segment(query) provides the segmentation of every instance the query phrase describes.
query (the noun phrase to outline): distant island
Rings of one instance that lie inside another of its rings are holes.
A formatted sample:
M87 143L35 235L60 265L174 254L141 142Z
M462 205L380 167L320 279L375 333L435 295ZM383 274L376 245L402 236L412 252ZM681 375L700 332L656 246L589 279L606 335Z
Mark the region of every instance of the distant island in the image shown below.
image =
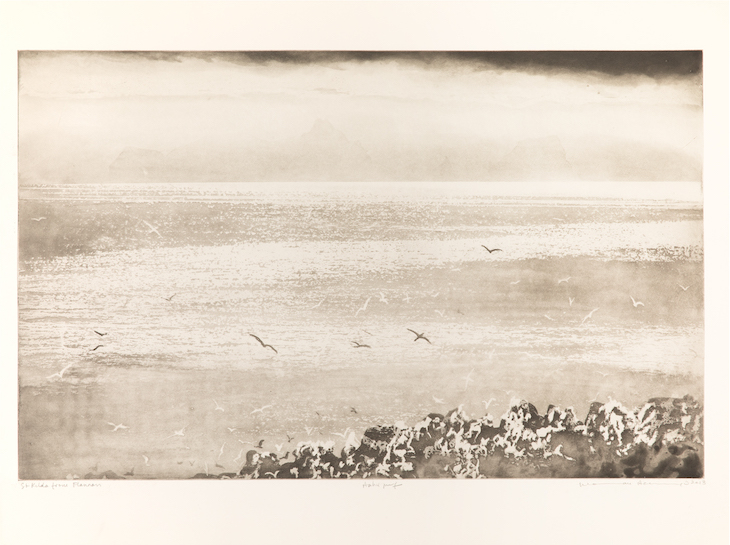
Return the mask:
M600 180L629 181L638 180L677 181L700 179L701 167L680 151L672 152L640 144L605 138L587 139L568 149L556 135L521 140L511 147L497 141L478 139L424 146L404 143L369 151L358 140L352 140L326 120L316 119L310 130L297 137L275 141L261 140L241 133L218 141L196 141L167 152L130 146L119 150L89 141L76 141L72 138L55 138L52 133L25 137L20 144L20 184L49 183L261 182L272 181L582 181ZM647 179L648 168L647 157L651 157L651 176Z

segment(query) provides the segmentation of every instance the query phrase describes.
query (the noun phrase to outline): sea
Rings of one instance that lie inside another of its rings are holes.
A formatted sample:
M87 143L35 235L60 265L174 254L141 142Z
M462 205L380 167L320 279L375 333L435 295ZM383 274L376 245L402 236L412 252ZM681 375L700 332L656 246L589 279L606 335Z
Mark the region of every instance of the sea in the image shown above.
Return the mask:
M577 183L563 185L452 183L355 184L351 183L73 184L21 186L19 192L18 318L19 472L20 479L62 479L112 473L132 479L174 479L239 470L248 450L291 453L301 441L331 442L339 449L347 436L377 425L413 425L430 413L445 413L458 407L477 418L489 412L497 419L517 400L528 400L542 413L551 405L574 408L581 418L593 401L617 400L631 409L654 397L690 395L702 402L704 373L704 276L702 192L697 184L675 191L663 184L614 184L601 193Z

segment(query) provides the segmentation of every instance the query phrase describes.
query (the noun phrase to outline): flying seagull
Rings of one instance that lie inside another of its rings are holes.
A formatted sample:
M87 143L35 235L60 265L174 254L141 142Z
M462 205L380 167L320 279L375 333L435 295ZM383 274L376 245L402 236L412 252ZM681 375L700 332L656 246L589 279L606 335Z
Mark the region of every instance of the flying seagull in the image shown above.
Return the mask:
M592 318L593 313L600 309L598 308L594 308L589 314L585 316L581 323L581 324L585 323L588 319Z
M256 449L257 448L263 448L263 444L265 440L264 439L260 439L262 440L259 440L258 444L254 445Z
M363 347L367 348L371 348L371 346L364 344L359 343L356 341L352 341L350 342L354 344L354 348L359 348Z
M174 433L166 438L171 438L176 436L180 436L183 437L184 435L184 431L187 426L186 426L181 429L176 431L174 431Z
M566 283L573 277L569 276L563 279L559 279L557 283L558 283L558 285L564 282Z
M215 404L216 405L215 410L224 411L224 408L219 405L215 399L213 399L213 400Z
M73 364L74 363L71 363L62 369L62 370L47 377L49 379L54 377L57 376L61 379L63 378L63 375L66 370L70 368Z
M33 222L34 221L39 222L48 218L44 217L39 217L37 218L31 218Z
M384 303L387 304L388 304L388 300L387 300L382 292L380 292L380 297L379 301Z
M413 330L407 328L407 330L415 334L416 335L416 339L415 337L414 342L420 339L426 340L429 344L432 344L429 339L427 339L424 335L424 333L420 333L420 334Z
M687 291L687 289L690 289L688 288L692 286L686 286L686 287L680 284L677 285L681 288L682 288L683 291Z
M509 283L511 284L509 285L515 285L519 284L521 280L517 280Z
M129 429L128 427L120 423L121 424L115 424L111 422L108 422L108 424L114 427L114 429L110 431L116 432L119 429Z
M109 333L102 333L95 330L93 331L98 335L103 337L104 336L108 334Z
M636 308L639 306L644 306L644 303L640 301L636 301L632 296L629 297L631 298L634 308Z
M141 221L146 224L150 229L149 233L155 232L160 238L162 238L162 236L155 227L154 228L151 224L144 220Z
M149 466L149 457L145 456L147 455L142 455L143 458L145 462L146 467L147 466Z
M257 336L253 334L249 333L249 335L256 339L264 348L271 348L274 352L278 354L278 351L272 346L268 344L266 344Z
M371 298L372 297L368 297L363 306L359 309L357 311L355 315L356 317L361 311L365 311L369 302Z
M325 297L318 303L314 306L313 305L312 309L316 309L317 308L325 301L326 297Z
M569 297L569 306L572 306L573 302L574 302L575 298Z
M490 254L497 251L502 251L502 250L498 248L490 249L484 245L480 245L487 250Z
M465 391L467 390L469 383L473 381L474 379L471 378L471 374L473 373L474 369L472 369L469 374L465 377Z
M172 299L176 294L171 295L168 299L168 297L160 297L168 301L171 301Z
M432 396L434 400L437 404L443 404L445 403L443 399L441 398L436 398L433 394Z
M91 350L91 351L95 351L99 348L105 346L103 345L97 345L96 347Z
M336 435L343 438L344 439L346 439L349 431L351 431L350 430L349 426L344 432L345 433L333 432L333 435Z
M358 414L358 412L354 407L350 407L350 412L355 413L353 414Z
M266 408L272 407L272 405L265 405L267 406L262 406L264 407L254 409L251 413L252 414L259 412L263 412Z

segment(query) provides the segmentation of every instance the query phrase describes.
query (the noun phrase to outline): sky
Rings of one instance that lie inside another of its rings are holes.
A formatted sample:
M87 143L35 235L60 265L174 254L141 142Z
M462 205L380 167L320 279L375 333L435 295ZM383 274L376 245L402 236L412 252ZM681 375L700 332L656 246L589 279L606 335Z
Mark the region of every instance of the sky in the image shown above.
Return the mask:
M303 154L297 143L320 120L326 121L339 139L363 148L373 179L437 179L439 174L465 180L503 180L563 179L570 181L700 181L702 169L702 52L584 52L21 52L19 58L19 130L21 183L104 180L110 166L126 148L156 150L172 161L176 153L198 158L198 164L186 163L185 170L206 172L213 162L230 166L229 171L244 168L239 160L220 153L232 147L248 157L251 171L265 181L267 163ZM343 157L337 169L321 166L311 169L301 162L281 175L334 178L361 168L348 147L321 139L306 153Z

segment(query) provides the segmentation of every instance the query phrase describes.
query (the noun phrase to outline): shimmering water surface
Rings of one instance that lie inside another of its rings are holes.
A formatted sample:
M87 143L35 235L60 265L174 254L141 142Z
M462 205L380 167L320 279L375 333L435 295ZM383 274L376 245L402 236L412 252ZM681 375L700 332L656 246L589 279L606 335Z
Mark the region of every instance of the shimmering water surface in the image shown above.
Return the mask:
M302 440L339 439L347 427L359 433L374 423L413 423L429 412L443 412L462 403L467 412L481 415L488 400L490 413L500 416L514 396L532 401L542 412L550 403L585 413L591 400L617 399L632 407L654 396L703 396L703 210L698 203L620 199L521 198L462 194L433 197L410 191L393 198L376 193L259 190L246 185L164 185L85 185L21 188L19 287L20 477L52 479L108 470L143 478L178 478L204 471L236 470L250 445L264 439L264 449L286 452ZM253 333L277 351L260 346ZM431 341L416 340L411 328Z

